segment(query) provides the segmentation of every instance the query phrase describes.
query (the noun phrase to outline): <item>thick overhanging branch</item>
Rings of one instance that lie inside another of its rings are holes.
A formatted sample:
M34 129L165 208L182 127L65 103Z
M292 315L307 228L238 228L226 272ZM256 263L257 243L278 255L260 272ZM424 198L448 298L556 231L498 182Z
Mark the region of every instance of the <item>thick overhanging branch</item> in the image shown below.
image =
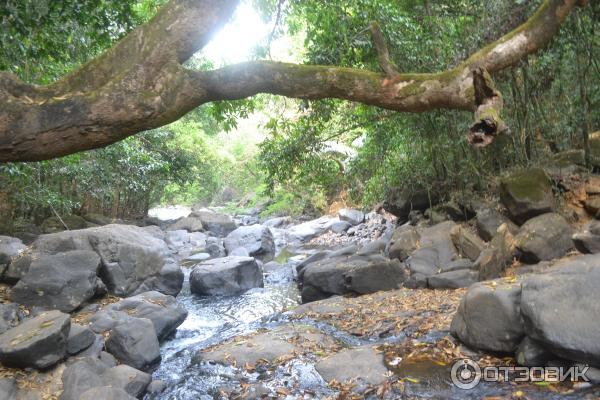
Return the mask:
M388 48L383 34L378 23L374 21L370 25L370 29L372 34L373 40L378 56L379 64L385 74L390 78L394 78L399 74L397 66L391 61Z
M513 64L548 44L578 0L545 0L536 13L523 25L474 54L455 68L445 72L429 74L399 74L392 65L382 66L386 74L347 68L300 65L264 61L244 63L204 72L186 70L181 66L183 62L208 42L212 33L226 22L235 7L237 0L170 0L153 20L133 31L104 54L60 80L48 86L27 85L10 74L0 72L0 162L43 160L89 149L102 147L144 130L159 127L175 120L199 105L213 101L245 98L261 92L306 99L339 98L403 112L422 112L441 108L473 111L477 117L468 135L475 145L485 145L506 128L501 119L502 97L494 87L490 75Z

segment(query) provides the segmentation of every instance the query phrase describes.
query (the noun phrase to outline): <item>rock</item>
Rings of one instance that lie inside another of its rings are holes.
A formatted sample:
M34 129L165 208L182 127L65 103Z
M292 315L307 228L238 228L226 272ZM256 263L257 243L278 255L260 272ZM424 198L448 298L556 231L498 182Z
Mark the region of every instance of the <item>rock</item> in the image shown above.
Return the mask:
M81 395L85 392L95 387L99 387L104 385L101 375L107 370L107 366L98 359L90 357L86 357L75 362L66 368L62 375L63 391L59 400L79 400Z
M383 353L377 351L370 345L366 345L360 347L345 349L334 355L324 359L316 364L315 368L326 382L335 381L342 383L357 379L371 385L378 385L384 382L387 378L388 371L383 360Z
M488 282L480 282L472 285L462 299L451 324L451 333L468 346L481 350L499 352L514 353L525 335L524 325L520 310L521 287L519 282L511 282L504 280L499 280Z
M469 269L471 270L474 269L474 262L468 259L461 258L444 265L440 267L440 273L455 271Z
M243 247L240 247L231 251L229 255L232 256L246 257L250 257L250 255L247 249Z
M515 245L519 252L523 261L533 264L543 261L550 260L561 257L573 248L572 236L573 232L567 221L560 215L553 213L548 213L533 218L526 222L521 228L519 233L515 238Z
M101 214L93 213L89 213L91 214L86 214L82 216L83 219L90 223L100 226L107 225L113 223L114 221L112 218L105 216Z
M347 231L352 225L352 224L346 221L338 221L331 224L330 229L333 233L335 233L339 234Z
M460 226L455 226L450 232L451 238L460 255L473 261L477 260L482 251L485 249L486 245L480 238L466 229Z
M502 179L500 183L500 197L502 202L506 207L512 220L518 224L522 224L529 219L542 214L551 212L554 208L554 199L552 191L552 182L543 169L538 168L534 168L514 173Z
M347 209L346 208L338 210L338 216L341 221L345 221L349 223L354 226L362 223L365 219L365 214L361 211L353 209Z
M58 217L54 216L50 217L42 222L41 227L43 233L47 234L65 231L66 230L77 230L87 228L88 224L86 220L79 216L75 215L67 215L65 216L61 216L62 222Z
M120 323L112 329L110 337L106 342L107 351L117 358L122 363L143 371L148 370L155 366L161 359L159 343L155 331L154 325L151 320L143 318L130 318L128 321Z
M157 291L163 294L171 296L177 296L180 292L183 286L184 279L185 277L182 269L176 264L166 264L160 271L158 276L146 280L143 284L138 287L134 293L142 293L148 291Z
M147 393L151 395L156 395L161 394L165 390L167 386L165 382L161 380L154 380L148 385L147 389Z
M18 389L15 378L0 378L0 400L15 400L17 393Z
M263 261L269 261L273 258L275 251L274 239L271 231L269 228L259 225L252 225L250 226L244 226L240 227L228 234L224 241L224 246L228 254L237 248L242 247L246 249L250 255Z
M0 303L0 334L1 334L17 326L19 322L18 314L19 308L17 304L13 303Z
M6 367L24 368L31 367L42 369L52 366L64 358L67 348L67 339L70 327L70 315L55 311L50 311L28 320L0 335L0 362Z
M412 274L421 274L427 277L438 273L444 265L448 264L458 258L458 254L450 236L450 232L457 225L453 222L447 221L425 229L421 232L419 241L420 247L412 253L411 257L406 261Z
M366 294L382 290L390 290L399 288L408 277L404 266L397 260L390 260L380 255L376 254L361 256L357 255L351 256L330 254L329 257L307 264L301 271L302 291L303 302L319 300L336 294L340 295L348 293Z
M600 221L592 221L592 222L584 226L581 232L579 232L573 235L572 239L575 246L580 252L585 253L600 253Z
M478 258L475 262L473 268L479 270L479 281L493 279L500 277L504 271L506 267L512 263L515 250L515 242L514 238L510 232L507 224L504 224L499 227L497 232L487 248L483 250Z
M383 205L385 210L398 217L399 221L406 221L411 211L415 211L415 210L423 212L438 202L438 196L433 192L422 189L413 190L394 187L388 190L385 196L385 200Z
M358 250L356 254L360 256L375 254L384 254L386 246L386 240L380 239L368 243L363 246Z
M102 379L105 385L110 387L122 389L129 395L135 398L140 398L142 397L151 381L151 376L144 372L138 370L127 365L119 365L105 371L102 375Z
M477 211L476 218L476 226L479 236L484 240L489 242L495 236L498 229L502 224L507 224L508 231L513 235L517 235L519 228L514 223L494 209L490 208L484 208Z
M253 258L247 257L228 256L227 257L210 260L202 263L195 267L190 276L190 288L193 293L200 295L231 295L243 292L256 287L263 287L263 278L261 269Z
M326 215L317 219L309 221L290 227L289 230L290 235L294 237L298 240L302 242L307 241L311 239L324 233L331 228L332 225L338 221L338 220Z
M2 277L12 260L21 254L26 248L21 239L7 236L0 236L0 278Z
M111 294L123 297L133 294L144 281L159 277L162 269L170 252L165 242L152 236L142 228L130 225L112 225L73 231L67 231L41 236L32 244L34 254L53 254L73 250L92 250L100 256L102 263L100 271L100 276Z
M268 227L271 228L276 228L281 227L292 222L291 217L287 216L283 216L285 217L279 217L271 218L263 222L263 225Z
M459 202L455 200L440 204L437 208L440 212L445 213L448 218L453 221L460 222L465 222L476 216L472 205L467 199L463 199Z
M208 211L194 211L189 217L194 217L199 219L206 230L208 230L212 232L216 235L223 237L227 235L236 229L235 223L230 216L224 214L220 214Z
M104 312L117 311L123 312L132 317L149 319L153 323L157 337L160 341L165 338L175 331L179 325L181 325L186 318L188 314L184 307L179 304L174 297L162 294L155 291L140 294L136 296L120 300L119 302L109 305Z
M26 275L30 267L32 260L31 255L27 254L22 254L22 255L9 261L7 268L5 268L2 278L3 281L10 284L15 284Z
M181 218L174 223L168 226L166 230L169 231L173 231L184 230L188 232L196 232L203 231L204 228L201 219L193 216L189 216Z
M555 354L563 358L586 363L596 366L600 366L600 343L597 336L600 331L600 308L596 299L600 286L600 255L584 255L555 266L543 274L530 275L522 284L521 309L525 323L527 335L541 343Z
M428 286L435 289L454 289L468 287L478 281L478 272L466 269L461 269L459 270L445 272L428 277Z
M136 400L136 398L131 396L121 389L108 387L96 387L87 391L82 394L79 400Z
M554 356L539 343L529 337L525 337L519 346L515 354L515 358L519 366L538 367L545 366L547 361L551 359Z
M96 336L92 330L88 327L77 324L72 324L69 333L67 341L67 351L69 355L75 355L88 348L95 342Z
M94 252L87 250L75 250L48 256L43 256L32 261L31 265L27 273L14 287L11 294L11 299L20 304L28 306L41 306L67 312L73 311L95 295L97 284L97 274L101 265L100 257Z
M199 262L204 261L209 259L211 258L211 254L203 252L199 253L197 253L187 257L184 261Z
M189 244L191 239L190 233L186 230L170 230L165 233L165 241L169 246L177 248L182 247Z
M417 229L411 226L402 226L404 227L397 228L392 235L389 250L389 257L393 259L396 258L402 261L407 259L417 247L420 237Z

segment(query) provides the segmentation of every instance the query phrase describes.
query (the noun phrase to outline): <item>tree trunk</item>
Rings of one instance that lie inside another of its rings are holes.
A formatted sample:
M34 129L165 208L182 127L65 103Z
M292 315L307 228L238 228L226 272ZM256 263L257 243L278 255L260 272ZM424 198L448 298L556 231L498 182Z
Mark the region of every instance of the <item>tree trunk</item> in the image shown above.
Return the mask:
M247 62L210 71L194 71L183 68L182 63L207 44L213 33L227 21L237 4L236 0L170 0L151 21L135 29L105 53L58 81L46 86L29 85L10 74L0 72L0 162L44 160L76 152L105 146L144 130L155 128L174 121L201 104L214 101L240 99L260 93L268 93L304 99L339 98L403 112L421 112L437 109L454 109L475 112L475 119L468 136L474 145L485 146L506 129L500 117L503 99L494 86L490 75L515 63L549 43L578 0L545 0L535 14L523 25L477 52L452 70L436 73L402 73L390 77L385 74L355 69L326 66L299 65L266 61Z

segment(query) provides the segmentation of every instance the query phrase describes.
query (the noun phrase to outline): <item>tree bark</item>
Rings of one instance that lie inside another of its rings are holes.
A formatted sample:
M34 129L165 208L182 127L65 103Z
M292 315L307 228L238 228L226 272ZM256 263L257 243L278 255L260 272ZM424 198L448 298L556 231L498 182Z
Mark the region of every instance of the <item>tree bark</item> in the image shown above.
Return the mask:
M266 61L247 62L210 71L196 71L185 69L182 63L207 44L213 34L228 20L237 4L237 0L170 0L150 22L135 29L105 53L55 83L45 86L28 85L11 74L0 72L0 162L44 160L76 152L105 146L137 133L173 122L197 106L211 101L240 99L260 93L267 93L305 99L339 98L403 112L422 112L440 108L472 111L477 117L468 135L476 145L486 145L505 127L500 118L502 103L500 94L493 87L490 75L513 64L549 43L578 0L546 0L526 23L477 52L456 67L444 72L423 74L396 74L392 77L382 73L330 66L299 65Z

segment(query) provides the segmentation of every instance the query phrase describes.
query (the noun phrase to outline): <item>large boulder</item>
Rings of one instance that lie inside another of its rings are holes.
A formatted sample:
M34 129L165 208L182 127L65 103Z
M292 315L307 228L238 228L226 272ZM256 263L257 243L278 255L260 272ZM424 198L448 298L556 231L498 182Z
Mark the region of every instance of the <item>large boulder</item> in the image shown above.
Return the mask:
M255 224L257 225L242 226L228 234L224 241L224 246L228 254L240 247L245 248L251 256L261 259L263 261L269 261L273 258L275 251L275 247L273 235L269 228L261 225Z
M158 275L147 279L137 288L133 294L137 294L152 291L157 291L163 294L171 296L177 296L182 289L185 276L183 270L178 264L172 263L168 263L162 267Z
M0 236L0 281L5 272L9 266L13 258L21 254L26 248L26 247L20 239L8 236Z
M102 263L100 271L100 276L111 294L124 297L134 294L139 286L146 281L160 276L161 271L166 262L166 258L170 255L169 249L164 241L153 236L144 229L136 226L112 224L100 227L62 232L40 236L32 245L34 253L38 255L51 254L74 250L90 250L95 252L100 256Z
M500 198L502 202L506 207L512 220L518 224L522 224L529 219L542 214L550 212L554 209L555 204L552 189L552 183L550 179L543 169L537 168L534 168L514 173L502 179L500 183Z
M214 259L200 263L190 274L190 288L193 293L200 295L231 295L243 292L250 289L263 286L263 279L262 270L254 258L249 257L229 256L222 258Z
M45 369L57 363L65 357L67 349L67 340L70 328L70 316L56 310L41 314L34 318L30 319L0 335L0 362L6 367L24 368L33 367L39 369Z
M426 277L436 274L446 265L459 258L459 256L451 237L450 233L456 226L455 222L447 221L422 230L420 236L418 249L413 252L406 262L412 274L419 274Z
M149 370L156 366L161 360L159 342L155 332L155 327L151 320L144 318L131 318L126 321L119 324L111 330L110 336L106 343L106 350L122 363L143 371Z
M295 225L289 228L290 235L300 241L306 241L311 239L322 234L331 229L333 225L340 221L339 220L330 216L325 215L317 219L304 222L300 224Z
M467 229L461 226L456 226L450 231L450 235L453 242L460 255L473 261L475 261L486 247L486 244L476 235Z
M428 277L428 286L434 289L454 289L468 287L477 282L478 280L478 272L468 269L459 269L452 271L444 272Z
M317 301L335 295L341 295L349 293L362 294L371 293L381 290L391 290L400 288L407 279L408 275L406 270L399 260L390 260L378 254L369 254L367 255L331 255L319 260L315 258L313 262L303 267L299 276L302 282L302 298L303 302Z
M341 221L345 221L349 223L354 226L364 222L365 218L365 214L361 211L353 209L347 209L346 208L338 210L338 216Z
M471 286L461 301L451 324L451 332L464 343L474 348L481 350L508 353L514 353L525 336L525 330L520 308L521 294L521 287L520 282L511 282L507 280L498 280L487 282L480 282Z
M14 303L0 303L0 334L1 334L14 327L18 325L19 321L18 313L19 311L19 306Z
M392 187L386 193L384 203L383 205L385 210L398 217L399 221L406 221L411 211L418 211L423 212L432 206L437 204L438 200L438 196L434 192L423 189L404 189L396 187Z
M159 341L163 339L176 330L177 327L182 324L188 314L185 308L178 303L174 297L162 294L155 291L151 291L121 300L108 306L104 311L121 311L126 313L130 316L138 318L146 318L152 321Z
M502 224L506 224L509 231L513 235L517 234L519 228L511 221L499 212L491 208L483 208L478 210L476 216L476 225L477 231L480 237L487 242L491 241L494 236L495 236L498 229Z
M582 231L579 232L573 235L572 239L575 246L580 252L585 253L600 253L600 221L593 221L583 227Z
M600 367L600 343L598 339L600 332L600 308L597 298L600 288L600 255L586 255L565 262L552 268L548 273L529 276L522 284L521 310L525 323L527 335L543 344L558 356L572 360L588 363Z
M93 297L96 291L98 280L97 276L101 263L100 258L95 252L87 250L77 250L46 256L33 260L27 273L14 287L11 294L12 301L31 307L36 306L59 310L65 312L71 312L78 308L85 302Z
M191 217L199 219L206 230L213 232L216 235L223 237L228 235L228 234L236 229L236 225L230 216L223 214L216 213L208 211L195 211L189 216Z
M558 214L552 213L547 213L533 218L526 222L521 228L519 234L515 236L515 245L519 252L523 261L534 264L543 261L551 260L555 258L561 257L573 248L572 233L572 228L564 218Z
M174 223L168 226L166 230L168 231L185 230L189 232L196 232L203 231L204 228L202 222L199 218L190 216L181 218Z
M406 260L418 246L419 242L420 236L416 228L408 225L404 225L395 230L392 235L389 248L389 257L393 259L396 258L402 261Z
M512 263L515 250L515 241L513 236L510 232L508 224L502 224L498 229L496 234L487 247L480 254L474 264L474 269L479 270L479 280L495 279L501 276L508 265Z
M70 329L69 334L67 341L67 351L69 355L73 355L77 354L90 347L96 340L96 336L92 330L89 327L77 324L72 324Z

